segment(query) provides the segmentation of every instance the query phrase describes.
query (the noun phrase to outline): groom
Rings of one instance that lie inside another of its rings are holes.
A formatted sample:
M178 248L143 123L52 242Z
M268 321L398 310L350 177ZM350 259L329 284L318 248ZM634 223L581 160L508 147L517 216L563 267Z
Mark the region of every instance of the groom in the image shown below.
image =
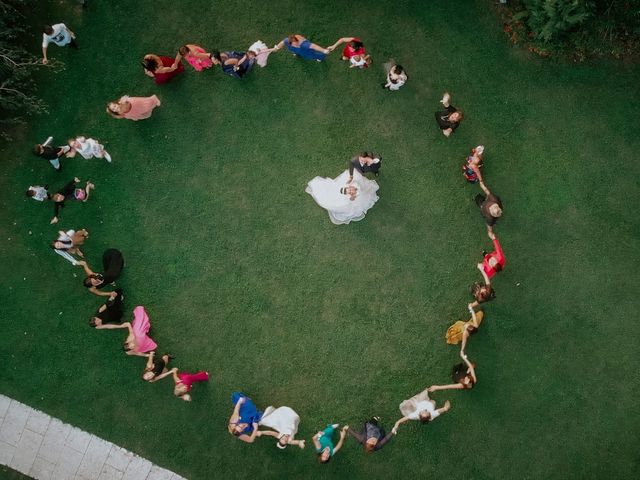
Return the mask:
M379 175L379 170L381 166L382 159L381 156L373 152L363 152L349 161L349 179L347 183L351 183L353 180L353 176L354 170L357 170L364 175L365 173L370 172L374 173L376 177Z

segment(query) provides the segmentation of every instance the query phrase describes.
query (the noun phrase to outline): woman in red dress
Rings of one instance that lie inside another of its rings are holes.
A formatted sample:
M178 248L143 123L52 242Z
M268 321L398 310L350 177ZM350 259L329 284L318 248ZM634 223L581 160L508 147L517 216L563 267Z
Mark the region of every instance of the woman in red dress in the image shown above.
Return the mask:
M340 45L346 42L346 45L343 50L341 60L349 60L355 56L364 56L366 53L365 47L360 39L356 37L342 37L331 46L327 48L330 51L332 51Z
M491 279L495 274L503 269L505 264L505 257L500 244L493 231L488 229L488 236L493 242L495 251L484 255L483 262L477 265L478 269L482 272L485 278Z
M179 59L175 59L170 57L147 54L141 62L147 76L153 78L156 84L159 85L169 82L174 77L178 74L184 72L184 67Z

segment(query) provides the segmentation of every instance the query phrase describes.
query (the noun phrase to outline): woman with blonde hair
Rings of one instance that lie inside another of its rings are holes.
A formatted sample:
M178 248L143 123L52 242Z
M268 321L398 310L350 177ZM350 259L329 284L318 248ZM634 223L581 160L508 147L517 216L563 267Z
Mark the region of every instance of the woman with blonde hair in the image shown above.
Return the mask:
M147 97L132 97L125 95L118 100L107 104L107 113L114 118L121 119L129 119L135 121L149 118L155 108L162 104L156 95L154 95Z

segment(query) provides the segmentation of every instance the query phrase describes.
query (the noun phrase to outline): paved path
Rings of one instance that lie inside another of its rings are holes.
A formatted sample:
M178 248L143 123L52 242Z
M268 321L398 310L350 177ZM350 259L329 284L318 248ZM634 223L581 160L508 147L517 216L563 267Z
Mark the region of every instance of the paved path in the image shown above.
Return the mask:
M49 480L185 480L181 476L153 464L149 461L113 444L9 398L0 394L0 463L36 479Z

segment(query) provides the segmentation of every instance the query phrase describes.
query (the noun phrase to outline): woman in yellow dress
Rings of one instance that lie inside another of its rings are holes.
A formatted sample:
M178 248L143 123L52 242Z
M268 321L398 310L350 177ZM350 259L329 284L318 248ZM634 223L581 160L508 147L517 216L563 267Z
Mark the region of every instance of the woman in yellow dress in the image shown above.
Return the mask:
M479 327L483 319L483 312L481 311L475 312L472 306L469 306L469 312L471 313L471 317L467 322L459 320L449 327L446 333L446 342L453 345L460 343L462 340L464 345L469 335L475 333Z

